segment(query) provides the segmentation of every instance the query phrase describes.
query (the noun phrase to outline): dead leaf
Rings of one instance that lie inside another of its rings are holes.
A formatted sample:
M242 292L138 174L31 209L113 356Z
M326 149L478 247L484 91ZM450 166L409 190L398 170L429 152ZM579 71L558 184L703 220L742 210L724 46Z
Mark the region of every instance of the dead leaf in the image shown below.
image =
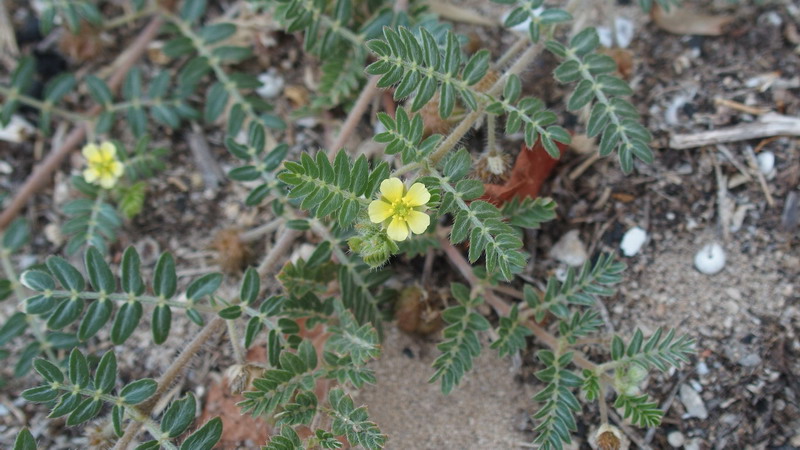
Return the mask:
M492 184L484 184L485 192L480 199L499 206L511 200L516 197L522 199L528 197L533 198L537 197L540 189L544 182L549 176L559 160L551 157L542 146L541 142L537 142L532 149L523 146L517 158L508 181L502 185ZM562 156L566 150L568 145L557 143Z
M668 12L655 5L651 12L651 17L658 27L673 34L688 35L718 36L725 33L724 27L733 21L734 17L727 15L710 15L700 13L687 7L675 8Z
M284 88L284 94L293 104L296 108L300 108L306 106L309 102L309 94L308 90L304 87L299 85L289 85Z

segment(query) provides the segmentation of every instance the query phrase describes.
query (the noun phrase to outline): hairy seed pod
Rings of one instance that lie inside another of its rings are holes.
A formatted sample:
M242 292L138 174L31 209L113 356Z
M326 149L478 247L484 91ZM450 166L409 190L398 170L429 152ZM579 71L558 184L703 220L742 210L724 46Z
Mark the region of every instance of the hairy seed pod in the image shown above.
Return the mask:
M622 435L619 429L608 424L604 424L596 431L596 441L598 450L621 450L622 446Z

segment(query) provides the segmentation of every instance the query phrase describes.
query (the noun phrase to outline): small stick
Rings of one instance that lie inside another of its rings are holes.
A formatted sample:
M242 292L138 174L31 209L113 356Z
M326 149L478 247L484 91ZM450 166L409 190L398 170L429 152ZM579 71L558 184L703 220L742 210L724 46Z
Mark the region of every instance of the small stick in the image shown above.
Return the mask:
M748 161L753 173L755 174L764 193L768 204L771 208L775 206L775 202L772 196L768 185L766 179L764 175L759 168L756 156L752 149L748 145L745 149L748 159Z
M339 134L333 144L328 148L328 155L330 159L342 148L347 140L354 131L359 122L363 116L372 99L378 90L377 84L380 78L379 76L373 74L363 89L356 102L347 117L341 129Z
M200 126L196 122L192 122L192 131L187 134L188 145L200 171L206 188L216 191L225 178L224 173L211 153L209 146Z
M724 106L753 115L762 115L770 112L770 109L761 107L754 107L743 104L735 101L718 97L713 100L718 105Z
M773 113L769 113L761 116L757 122L749 123L721 129L689 134L679 134L671 136L669 146L673 149L686 149L695 148L722 143L740 141L783 135L794 136L800 136L800 118Z
M259 266L257 271L262 279L285 254L294 242L300 235L299 231L286 228L276 242L274 246Z

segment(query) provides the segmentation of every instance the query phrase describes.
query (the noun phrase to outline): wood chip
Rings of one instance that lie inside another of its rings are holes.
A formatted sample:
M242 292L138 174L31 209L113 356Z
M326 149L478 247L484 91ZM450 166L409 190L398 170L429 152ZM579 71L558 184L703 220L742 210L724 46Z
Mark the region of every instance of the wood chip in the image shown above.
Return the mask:
M674 149L688 149L723 143L763 138L781 135L800 136L800 118L773 113L761 115L758 121L721 129L689 134L675 134L670 139L670 147Z

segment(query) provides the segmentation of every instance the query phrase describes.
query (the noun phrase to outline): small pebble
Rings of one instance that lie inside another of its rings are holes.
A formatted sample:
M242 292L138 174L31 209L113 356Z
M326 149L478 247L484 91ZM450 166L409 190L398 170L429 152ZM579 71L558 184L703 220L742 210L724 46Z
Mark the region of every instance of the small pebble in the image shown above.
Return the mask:
M680 388L680 399L686 410L685 417L690 418L694 417L703 420L708 419L708 412L702 398L699 393L687 384L682 384Z
M263 98L270 99L278 96L282 91L285 83L283 78L273 69L259 75L258 80L263 84L258 88L256 90L257 94Z
M601 26L597 26L596 30L598 34L600 43L603 47L610 48L614 46L614 41L611 29L609 27Z
M667 438L668 442L672 447L677 448L681 447L685 443L685 438L683 434L679 431L673 431L668 434Z
M647 234L645 230L639 227L634 227L627 231L623 237L620 246L625 256L630 257L635 256L641 249L647 239Z
M581 266L586 260L588 256L584 243L580 239L578 230L571 230L562 236L556 244L552 248L549 253L550 257L570 266Z
M765 151L758 154L757 159L759 170L762 174L767 175L771 173L774 168L775 162L775 156L773 152Z
M34 133L35 129L33 126L20 116L13 114L8 124L4 127L0 126L0 140L15 143L22 143L26 138Z
M633 40L634 34L634 25L632 21L623 17L617 17L614 21L614 25L617 45L621 48L627 48Z
M694 265L700 272L708 275L712 275L718 273L724 268L726 261L726 256L724 251L720 245L716 243L706 245L697 252L694 258Z
M696 438L695 438L685 444L684 449L687 450L701 450L702 446L701 445L701 440Z
M745 367L751 367L759 365L762 361L761 357L758 354L752 353L747 355L746 355L739 359L738 364L739 364Z
M702 361L697 364L696 370L699 376L704 376L710 373L710 371L706 363Z

